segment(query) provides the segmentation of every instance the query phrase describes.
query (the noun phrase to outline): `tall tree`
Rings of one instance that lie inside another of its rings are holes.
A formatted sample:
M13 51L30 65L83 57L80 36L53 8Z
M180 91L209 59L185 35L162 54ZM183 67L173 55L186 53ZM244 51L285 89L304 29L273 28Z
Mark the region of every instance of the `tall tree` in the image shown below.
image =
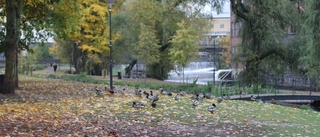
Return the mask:
M130 38L131 41L126 41L129 43L122 43L122 45L127 45L124 47L133 47L138 40L138 34L142 31L139 26L140 22L147 26L153 28L159 40L157 44L161 46L158 50L160 54L160 59L158 63L154 63L148 66L152 71L149 71L152 77L160 79L164 79L168 76L168 72L172 70L174 62L170 60L169 49L172 47L170 41L175 34L176 36L176 30L179 29L177 23L183 20L189 20L189 23L194 25L199 31L197 32L203 32L203 28L207 25L205 20L203 20L205 14L200 12L206 4L212 4L213 8L217 9L221 8L221 1L217 0L205 0L201 1L189 0L152 0L144 1L136 0L132 0L124 3L123 8L121 11L126 13L126 15L130 21L124 23L131 23L128 25L126 25L131 27L130 32L122 33L122 39ZM126 69L126 73L130 73L131 69L136 62L136 58L132 58L130 65Z
M191 24L183 20L184 21L179 22L178 25L181 28L176 31L176 35L173 36L171 41L172 46L169 50L170 59L174 62L174 64L180 66L178 67L182 67L183 73L183 81L184 79L184 69L198 54L198 50L199 50L197 45L199 44L198 41L200 41L201 35L197 35L196 31Z
M22 9L24 2L23 0L6 0L5 3L6 18L7 20L6 25L5 23L6 33L5 38L2 46L4 50L6 61L5 74L4 81L2 89L2 93L7 94L11 94L15 92L16 82L16 71L17 64L15 63L17 59L17 50L20 37L20 23L21 19Z
M252 83L259 82L259 81L253 78L259 78L265 71L261 68L265 65L269 64L263 62L269 59L269 62L278 62L277 60L286 60L283 40L286 36L288 27L294 22L297 11L295 7L295 3L290 0L279 0L275 1L255 0L246 1L238 0L230 0L233 13L238 17L238 21L243 22L242 32L241 37L242 39L240 55L239 56L244 60L245 66L245 70L242 75L251 79L248 82ZM279 63L276 65L279 66Z
M17 66L18 60L17 58L20 51L25 49L29 50L28 45L35 42L40 42L46 39L50 35L50 31L46 31L46 27L50 28L50 23L46 22L50 17L52 9L52 4L63 0L32 0L28 1L20 0L6 0L4 1L0 1L0 6L2 10L0 12L4 20L2 20L1 24L5 30L0 34L3 39L1 39L0 52L4 52L6 59L6 64L4 82L1 93L7 94L11 94L15 93L15 89L18 85L18 79Z
M305 68L307 71L308 76L315 78L315 82L318 83L319 82L320 70L320 37L319 35L320 27L318 24L320 21L320 12L319 14L320 1L314 0L310 0L306 2L306 17L305 24L304 24L302 36L306 39L307 44L304 47L302 59L304 63L303 64ZM317 86L316 90L318 91L319 89L319 85L317 84Z
M154 29L144 25L145 24L140 24L142 30L140 36L139 34L139 39L137 44L135 47L136 54L135 55L137 59L141 60L147 65L149 65L158 62L160 55L161 54L157 51L160 47L160 45L158 45L159 41L159 40L156 35Z

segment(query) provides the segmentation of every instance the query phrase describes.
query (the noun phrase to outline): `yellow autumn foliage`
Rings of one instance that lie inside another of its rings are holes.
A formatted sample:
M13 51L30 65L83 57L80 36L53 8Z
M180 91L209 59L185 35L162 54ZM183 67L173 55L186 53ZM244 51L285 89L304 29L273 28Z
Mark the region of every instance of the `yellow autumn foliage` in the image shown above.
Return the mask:
M230 35L230 34L226 36L228 37L221 38L219 41L219 45L226 50L223 54L222 57L222 59L227 66L230 65L231 61L231 52L230 39Z

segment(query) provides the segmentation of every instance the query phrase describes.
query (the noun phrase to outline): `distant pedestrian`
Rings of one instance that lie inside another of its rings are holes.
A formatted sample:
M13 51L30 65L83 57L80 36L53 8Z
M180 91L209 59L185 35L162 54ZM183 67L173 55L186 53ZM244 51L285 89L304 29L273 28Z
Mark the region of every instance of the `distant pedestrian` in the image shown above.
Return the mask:
M57 64L54 62L52 66L53 66L54 72L56 73L57 68Z

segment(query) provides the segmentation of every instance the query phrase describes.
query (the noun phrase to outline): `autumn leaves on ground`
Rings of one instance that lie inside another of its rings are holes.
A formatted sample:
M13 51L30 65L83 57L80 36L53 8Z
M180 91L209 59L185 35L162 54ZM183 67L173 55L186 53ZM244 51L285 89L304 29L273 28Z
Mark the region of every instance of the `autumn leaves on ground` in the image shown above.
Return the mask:
M160 97L156 108L151 108L151 102L144 98L137 97L134 93L134 87L128 87L127 91L124 95L118 94L113 95L104 93L103 97L97 96L94 90L95 86L103 89L105 85L101 84L94 84L71 82L49 79L24 79L20 81L20 87L16 94L8 96L0 95L0 136L100 136L193 136L316 136L320 134L319 127L320 113L313 111L281 106L265 103L242 101L225 100L218 104L216 98L200 100L200 104L196 109L192 105L191 95L184 96L178 101L174 100L172 96L168 96L160 95L159 91L155 91ZM138 101L148 105L144 108L132 108L132 101ZM212 114L206 110L213 103L217 103L217 110ZM123 87L115 87L120 89Z

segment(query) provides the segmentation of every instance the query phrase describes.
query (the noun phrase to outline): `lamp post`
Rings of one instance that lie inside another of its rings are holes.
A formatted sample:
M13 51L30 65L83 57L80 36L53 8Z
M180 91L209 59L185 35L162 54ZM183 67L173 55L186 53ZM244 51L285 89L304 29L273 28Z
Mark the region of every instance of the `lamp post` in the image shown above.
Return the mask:
M214 64L213 73L213 85L215 85L215 75L216 67L215 63L216 65L215 56L215 51L216 51L215 47L216 41L215 43L215 38L213 39L214 41L213 50L214 48L213 53L213 63L214 61L213 66Z
M113 75L112 70L113 66L112 53L112 35L111 31L112 33L111 24L111 16L112 6L115 1L116 0L104 0L108 3L109 9L108 7L109 15L109 39L110 45L109 43L110 53L110 92L113 93Z
M217 52L216 47L216 40L217 40L221 37L219 36L215 37L213 39L214 42L213 47L214 50L213 51L213 63L214 61L213 65L214 63L213 76L213 85L215 85L215 79L216 81L215 77L216 65L216 50ZM220 63L219 64L220 66Z

